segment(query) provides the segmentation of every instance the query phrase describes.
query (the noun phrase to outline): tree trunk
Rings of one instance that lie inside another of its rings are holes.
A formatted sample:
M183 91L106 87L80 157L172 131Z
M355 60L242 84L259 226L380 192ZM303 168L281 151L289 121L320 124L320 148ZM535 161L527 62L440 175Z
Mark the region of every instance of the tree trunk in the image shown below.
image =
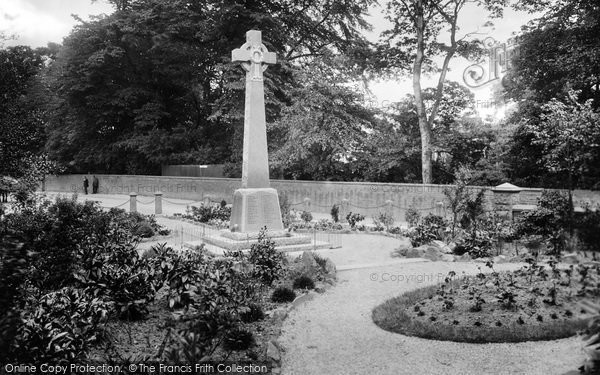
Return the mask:
M419 126L421 138L422 160L422 184L432 184L432 176L431 161L432 157L431 132L431 127L428 120L423 98L421 84L421 75L425 49L425 43L424 39L425 25L422 0L418 0L417 4L415 18L415 25L417 37L417 46L415 59L413 69L413 89L415 97L415 103L419 122Z
M571 239L573 237L574 229L574 214L573 191L573 183L572 170L573 169L569 168L568 177L568 201L569 205L568 224L569 235Z

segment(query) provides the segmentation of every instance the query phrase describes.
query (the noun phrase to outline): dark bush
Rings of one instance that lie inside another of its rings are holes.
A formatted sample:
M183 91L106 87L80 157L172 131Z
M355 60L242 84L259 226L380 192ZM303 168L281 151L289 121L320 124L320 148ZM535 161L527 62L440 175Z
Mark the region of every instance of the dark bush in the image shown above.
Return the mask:
M493 239L487 231L477 231L475 237L469 236L460 241L454 251L455 254L460 255L464 254L467 251L472 258L481 258L486 257L491 255L494 245Z
M135 228L134 234L140 237L144 238L148 238L153 237L155 233L153 229L150 225L150 224L146 222L141 222L143 223L138 224Z
M27 273L28 256L22 245L18 243L16 239L7 234L0 239L0 257L1 261L0 266L0 362L5 362L4 355L8 353L14 339L17 334L17 329L21 321L20 312L24 306L26 295L25 285Z
M240 351L245 350L251 347L255 342L254 337L252 333L246 330L242 329L235 329L228 332L225 337L223 342L223 346L225 350L230 351Z
M315 287L314 281L309 277L305 275L303 275L296 278L293 283L293 288L296 289L314 289Z
M156 292L164 283L165 275L156 264L156 257L141 258L136 248L137 242L131 240L127 229L119 227L111 227L108 232L115 241L104 246L92 248L84 248L79 254L82 260L80 269L73 274L81 286L87 288L95 295L105 296L114 302L119 316L123 319L134 320L142 318L147 312L147 304L153 300Z
M265 316L261 306L257 304L250 304L247 308L247 310L243 311L240 315L240 320L241 318L242 322L249 323L255 322L264 319Z
M410 231L408 235L412 246L415 247L430 243L434 240L442 240L447 226L447 223L445 219L436 215L430 214L424 218L423 218L421 223L417 225L414 229Z
M9 352L11 360L27 363L60 362L64 361L71 362L82 359L87 348L98 339L99 331L107 316L108 304L100 299L91 296L82 290L74 289L69 287L44 295L38 299L30 299L23 312L22 321L18 328L18 334Z
M187 212L187 216L198 222L206 223L211 220L216 219L226 221L230 221L231 212L231 208L226 206L222 206L219 204L201 204L199 207L193 206L190 207Z
M278 303L283 303L292 302L296 298L296 294L295 293L292 289L285 287L279 287L273 291L271 298L272 301Z
M308 222L312 221L313 217L311 213L308 211L302 211L301 215L301 219L305 222L308 223Z
M166 357L169 362L178 363L186 362L191 363L205 362L214 352L223 340L223 337L226 331L232 329L232 317L225 313L221 314L215 314L212 312L202 312L189 317L186 324L171 341L166 352Z
M166 282L169 287L169 308L175 308L188 306L191 303L199 276L198 270L204 270L207 266L208 260L204 254L196 251L185 251L165 261L164 266L168 275Z
M331 210L330 209L330 214L334 223L338 223L340 219L340 208L339 204L333 204Z
M284 255L275 248L274 242L269 239L266 234L266 227L263 227L259 233L257 243L251 245L251 247L248 258L249 262L254 265L254 276L261 280L265 285L269 286L280 277L283 270Z
M102 243L112 241L107 234L107 229L111 221L111 215L92 202L79 203L73 198L57 198L55 202L46 201L26 206L5 217L6 227L11 229L18 240L23 243L23 248L31 254L30 263L29 279L37 287L45 291L56 290L74 283L73 274L77 267L79 260L77 254L82 248L97 247Z
M586 211L579 216L577 222L577 233L583 250L592 251L600 251L600 209L593 211L586 209Z
M363 221L365 218L365 216L361 214L357 213L349 212L346 217L346 218L348 222L352 228L355 228L357 223Z
M526 213L517 220L515 227L515 236L519 238L530 236L540 236L552 247L555 254L559 254L566 246L566 239L569 227L570 209L569 201L567 195L557 191L544 191L538 201L537 208L533 211Z
M190 308L186 317L187 323L179 332L167 353L167 359L176 362L196 362L205 361L224 340L225 334L235 328L237 318L255 297L256 285L242 273L237 272L233 268L234 263L231 259L219 260L207 258L205 263L197 269L191 280L179 280L193 285L194 293L191 293L189 302ZM178 278L183 275L177 270L182 266L178 265L173 268L172 275ZM236 346L236 340L233 340L232 345Z

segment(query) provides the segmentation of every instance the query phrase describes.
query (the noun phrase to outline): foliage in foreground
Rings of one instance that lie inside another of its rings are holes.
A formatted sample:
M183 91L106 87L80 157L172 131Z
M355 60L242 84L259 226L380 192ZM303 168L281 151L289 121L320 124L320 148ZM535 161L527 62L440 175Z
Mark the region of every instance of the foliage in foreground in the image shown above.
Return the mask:
M18 207L15 211L0 217L1 251L0 286L4 309L0 324L3 337L0 344L3 353L11 360L35 361L39 360L76 361L98 337L98 331L108 316L113 315L126 319L138 319L145 315L147 307L164 281L164 275L157 260L138 256L136 229L143 218L128 214L121 210L104 211L93 202L79 203L75 199L59 198L54 201L33 201Z
M283 269L284 255L275 249L275 243L267 237L266 227L260 230L257 243L252 244L249 254L248 260L253 266L253 272L254 276L261 280L265 285L270 286L275 281L281 277Z

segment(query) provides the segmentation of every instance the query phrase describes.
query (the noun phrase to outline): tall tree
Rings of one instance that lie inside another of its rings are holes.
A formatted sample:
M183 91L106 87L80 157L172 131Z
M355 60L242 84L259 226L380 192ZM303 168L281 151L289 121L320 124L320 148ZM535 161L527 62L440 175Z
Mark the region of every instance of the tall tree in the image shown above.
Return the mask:
M468 39L470 33L460 37L458 25L459 16L466 5L470 3L483 6L489 11L491 16L500 16L507 0L391 0L387 6L387 17L393 24L392 28L383 33L386 41L382 51L386 65L411 70L413 81L413 90L419 123L421 141L422 183L433 183L432 168L432 126L437 116L449 65L454 56L469 57L481 52L479 43ZM426 109L421 81L422 74L436 70L440 73L435 91L434 101L429 114ZM448 43L440 42L442 30L448 29ZM434 62L435 57L443 57L443 63L438 67ZM412 60L412 68L408 62Z
M272 126L272 133L278 132L280 143L273 149L271 167L283 171L284 178L330 180L349 180L363 178L356 173L354 164L357 152L363 151L365 140L376 122L376 111L363 105L364 99L359 91L348 87L346 78L335 73L335 62L331 61L326 64L316 64L297 71L298 86L290 89L291 104L283 108L281 116Z
M28 160L42 151L45 139L44 123L44 114L39 93L41 84L39 74L43 66L46 49L35 50L25 46L15 46L0 50L0 80L2 84L0 98L0 175L10 175L16 177L20 177L25 174L28 167Z
M523 1L522 6L529 4L528 10L544 11L542 16L523 29L522 34L517 38L518 52L513 59L512 66L507 77L509 83L507 93L509 98L517 100L532 100L543 103L555 97L567 98L569 89L580 90L579 100L584 102L588 99L593 99L595 108L600 106L600 2L588 0L577 0L575 1L541 1L547 6L540 8L538 2L534 3Z
M364 13L373 0L354 2L342 0L296 2L291 0L258 2L237 0L213 1L115 0L116 11L108 16L79 24L67 39L52 71L56 89L62 100L51 123L48 147L54 156L71 165L73 170L85 171L89 169L109 172L156 173L162 163L206 163L241 162L241 125L243 117L243 73L239 66L230 62L231 50L245 43L245 31L252 29L262 30L267 49L278 53L280 63L265 72L265 88L268 124L280 117L281 110L294 100L288 89L298 87L294 72L298 67L326 54L341 54L353 52L363 39L358 31L365 26Z
M540 161L547 170L552 173L565 173L567 178L565 187L569 190L570 205L572 209L572 193L575 179L586 174L586 170L591 163L600 160L600 113L593 110L591 98L583 104L578 103L575 91L571 91L569 96L570 100L566 103L553 98L542 107L541 122L528 127L534 137L533 143L541 146L543 150L543 157Z
M444 84L442 98L438 105L438 115L431 125L432 139L432 168L435 172L433 183L451 183L458 167L464 164L476 170L478 178L488 174L483 165L492 141L495 137L490 129L482 129L482 121L475 113L473 94L465 87L455 82L449 81ZM368 135L363 154L358 158L361 170L366 179L373 181L416 183L421 180L420 155L420 141L419 120L414 95L408 95L402 100L394 104L386 115L380 115L381 121L377 122ZM429 113L436 101L436 88L427 88L422 91L426 112ZM484 177L480 182L487 182L488 178ZM482 168L477 167L477 163L482 163Z

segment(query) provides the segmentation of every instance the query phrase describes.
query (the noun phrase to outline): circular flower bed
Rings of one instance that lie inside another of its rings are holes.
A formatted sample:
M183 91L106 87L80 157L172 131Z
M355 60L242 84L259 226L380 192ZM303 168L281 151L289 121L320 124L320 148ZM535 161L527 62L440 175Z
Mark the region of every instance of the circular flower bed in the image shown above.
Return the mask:
M550 261L547 266L537 264L530 258L528 264L516 272L499 273L494 270L492 261L486 264L493 272L485 274L481 272L474 276L457 275L453 272L449 273L444 283L412 291L387 301L373 309L373 320L380 327L386 330L407 335L439 340L477 343L500 342L516 342L536 340L549 340L570 337L585 327L592 316L576 303L583 298L600 301L600 265L582 265L559 269L555 261Z

